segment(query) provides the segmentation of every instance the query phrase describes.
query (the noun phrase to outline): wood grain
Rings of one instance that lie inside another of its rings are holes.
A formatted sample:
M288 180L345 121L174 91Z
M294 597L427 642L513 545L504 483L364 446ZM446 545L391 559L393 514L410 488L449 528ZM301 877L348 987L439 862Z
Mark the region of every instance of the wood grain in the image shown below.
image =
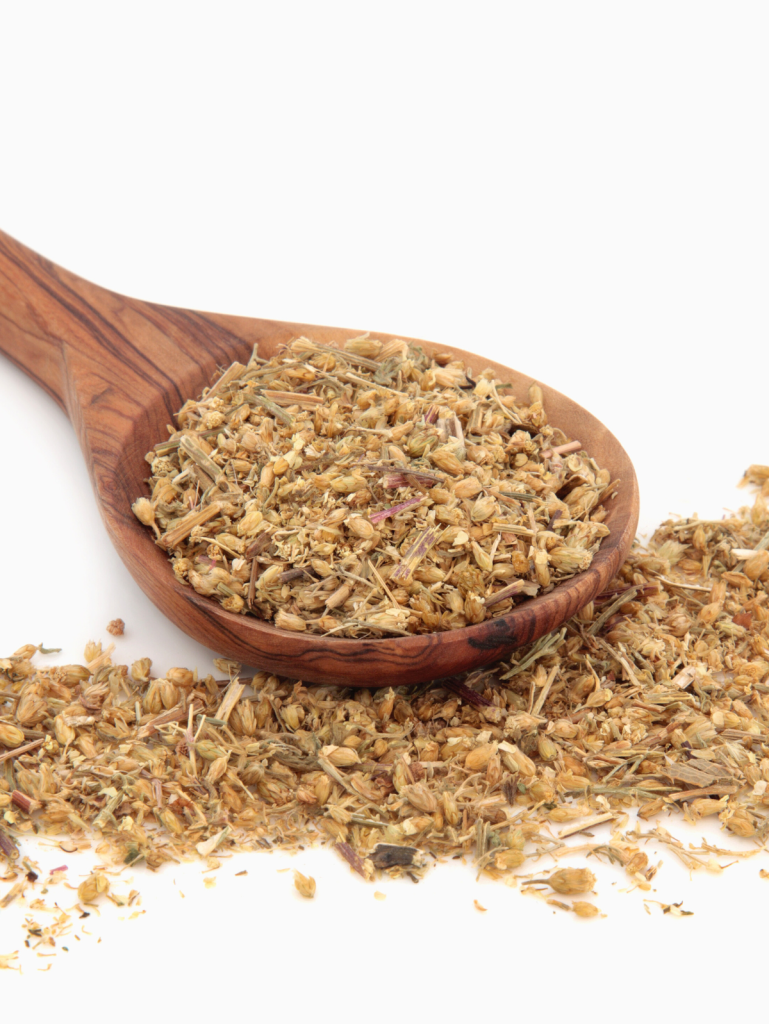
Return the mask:
M561 394L541 384L550 420L581 442L601 466L622 482L618 495L609 502L606 524L611 528L589 570L501 617L451 632L376 640L312 637L285 632L253 618L236 616L176 581L165 555L131 513L131 501L145 492L146 452L162 437L182 403L210 383L216 369L237 360L245 362L258 341L260 354L268 358L299 333L322 343L343 342L361 331L197 312L147 303L105 290L57 267L0 231L0 350L39 384L66 411L77 433L104 524L126 566L153 603L185 632L221 655L292 678L362 687L411 684L467 671L507 656L512 649L552 631L608 586L631 546L638 520L638 489L633 465L618 441L594 416ZM531 378L479 356L441 345L439 351L451 351L476 371L491 365L524 401ZM437 346L419 341L429 351Z

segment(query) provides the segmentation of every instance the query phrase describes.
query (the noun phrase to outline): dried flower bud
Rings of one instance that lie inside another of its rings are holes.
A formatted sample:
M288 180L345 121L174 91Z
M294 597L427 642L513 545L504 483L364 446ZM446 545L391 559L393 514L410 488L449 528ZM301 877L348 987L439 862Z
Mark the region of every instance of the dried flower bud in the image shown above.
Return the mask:
M722 610L722 603L717 601L716 602L712 602L702 607L699 612L698 617L699 620L706 625L710 625L715 621Z
M555 788L549 779L536 779L528 788L529 795L536 801L552 801L555 796Z
M184 825L172 809L166 809L159 814L160 819L168 831L178 835L184 834Z
M460 819L460 815L454 794L446 790L441 795L441 801L445 820L448 825L453 826L457 825Z
M590 552L574 547L562 546L553 548L549 553L549 561L551 566L558 571L572 573L584 571L591 565L593 556Z
M756 831L755 824L748 811L744 808L740 808L725 821L725 827L735 834L744 838L748 838L754 835Z
M9 748L14 748L20 746L23 742L25 737L21 729L9 724L0 722L0 744Z
M208 740L200 740L195 745L195 749L198 755L206 760L213 761L228 754L229 753L212 741Z
M305 716L305 710L301 705L295 704L283 705L281 712L282 716L287 727L293 732L300 727L304 720Z
M435 796L424 783L419 782L413 785L407 786L402 790L402 795L418 810L432 814L437 810L438 804Z
M468 752L465 761L465 767L471 771L479 771L487 766L491 757L496 753L497 747L497 743L485 743Z
M302 897L309 899L314 898L316 891L316 880L311 876L305 876L295 869L294 874L294 884L296 889Z
M536 774L536 767L533 761L515 745L505 742L499 746L503 753L502 761L510 771L518 772L525 777L534 777Z
M212 761L205 777L208 782L212 784L216 783L226 773L230 757L226 756L219 757Z
M250 537L256 534L263 521L263 516L261 511L255 510L247 513L239 521L237 525L237 532L240 537Z
M347 521L346 526L348 530L356 536L366 540L370 539L373 535L375 531L374 526L366 519L360 516L354 516Z
M19 724L26 727L30 727L43 721L48 715L48 707L47 703L44 699L34 692L26 691L22 696L17 705L15 717Z
M549 560L547 551L538 549L534 553L533 559L537 581L543 588L549 586L551 581L548 565Z
M481 571L486 572L490 572L493 568L493 560L490 554L482 548L476 541L472 541L471 547L475 561Z
M300 633L307 628L307 621L299 615L294 615L290 612L285 612L281 607L275 615L275 625L280 629L288 629L295 633Z
M564 868L556 872L545 881L555 891L562 895L571 895L585 893L591 890L595 883L595 876L589 869Z
M479 623L485 620L486 609L483 599L474 593L469 593L464 600L463 611L465 617L468 623Z
M494 859L494 863L497 868L501 870L506 870L518 868L523 864L526 858L522 850L514 849L504 849L496 853Z
M760 550L746 561L744 568L745 575L752 581L756 581L766 572L769 567L769 551L765 550Z
M108 878L101 872L94 872L87 877L79 886L77 891L79 900L84 903L92 903L101 895L108 893L110 888Z
M578 726L563 719L556 721L553 726L553 734L560 738L568 739L572 739L578 735Z
M359 337L347 340L344 344L344 350L356 355L371 359L376 359L382 351L383 344L378 340L364 335Z
M639 872L645 871L648 866L648 855L642 851L637 851L631 854L625 865L625 870L627 874L631 876Z
M689 803L689 807L692 813L695 818L710 816L714 814L719 814L725 809L727 798L726 796L721 799L701 798L694 799Z
M474 476L468 476L454 483L452 489L455 496L461 499L472 498L479 494L483 487L479 480Z
M314 790L316 799L319 805L323 806L328 800L331 793L332 784L330 779L326 774L318 778L314 785Z
M493 516L497 509L497 501L492 495L485 495L477 499L474 503L471 510L470 515L473 522L484 522Z
M59 714L54 718L54 732L57 742L63 746L65 746L72 742L76 737L76 730L66 723L63 715Z
M360 763L360 759L356 751L348 747L341 747L332 745L321 748L320 754L336 767L347 767Z
M430 452L429 457L432 463L442 470L455 476L459 476L463 474L463 465L457 457L452 446L444 446Z
M559 750L558 746L547 736L543 733L539 733L537 739L538 751L543 760L548 761L552 761L558 756Z
M364 477L353 474L349 474L333 479L330 485L335 492L342 494L351 494L357 491L366 489L368 485Z
M163 706L160 691L159 681L155 680L148 688L142 699L142 707L145 712L154 715L158 714Z
M572 903L572 909L579 917L588 918L597 917L600 913L600 909L593 904L583 901L576 901Z
M149 681L149 673L151 668L152 662L150 658L143 658L133 662L131 669L131 677L138 683L145 683Z
M185 668L174 667L168 670L166 674L167 679L179 687L188 688L194 686L195 678L193 672Z
M332 610L344 604L350 596L352 592L352 588L348 584L344 584L332 592L326 601L325 606L327 610Z
M101 642L89 641L86 645L84 651L84 657L87 664L99 658L102 654L102 646Z
M136 500L132 505L132 510L137 519L144 525L151 527L155 530L157 536L161 535L155 523L155 513L152 504L148 498L143 497Z

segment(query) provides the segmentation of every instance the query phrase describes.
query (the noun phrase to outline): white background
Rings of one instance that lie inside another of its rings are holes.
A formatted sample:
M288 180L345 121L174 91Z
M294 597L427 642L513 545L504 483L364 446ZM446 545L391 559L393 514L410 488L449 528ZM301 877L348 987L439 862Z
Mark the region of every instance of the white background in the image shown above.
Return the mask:
M283 3L4 4L0 8L0 228L66 268L116 291L178 306L410 335L478 351L549 383L590 409L619 437L636 465L641 489L641 529L648 531L671 513L717 517L749 499L734 486L749 463L767 461L767 243L769 220L767 9L764 4L658 3ZM763 856L692 882L667 853L652 896L696 912L684 921L644 911L640 893L618 894L628 880L614 868L600 870L597 902L608 918L582 922L454 865L436 869L422 885L380 883L384 903L332 855L311 851L295 859L254 855L223 866L214 892L204 889L199 867L133 874L147 914L127 923L110 909L42 975L28 958L24 976L1 975L3 1009L30 1006L126 1019L138 1013L334 1019L441 1019L562 1013L580 1021L604 1013L716 1016L734 1010L737 989L715 966L738 947L742 978L762 977L769 882L758 878ZM29 641L64 647L63 660L80 660L87 639L108 639L104 626L117 615L128 623L116 653L122 661L149 654L158 674L175 664L210 670L210 654L159 617L131 580L103 532L74 436L63 414L14 367L0 359L0 566L0 656ZM310 904L294 894L289 865L316 876L319 896ZM0 955L18 947L22 935L11 910L0 911ZM37 854L47 869L67 861L75 886L85 866L55 849Z

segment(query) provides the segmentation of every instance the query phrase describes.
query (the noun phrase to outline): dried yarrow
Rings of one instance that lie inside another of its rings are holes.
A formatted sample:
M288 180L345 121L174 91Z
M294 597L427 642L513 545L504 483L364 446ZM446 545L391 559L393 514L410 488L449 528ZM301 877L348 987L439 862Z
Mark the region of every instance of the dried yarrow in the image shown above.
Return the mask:
M268 362L254 354L248 365L233 363L199 399L187 401L177 415L177 429L146 456L151 468L150 495L136 500L132 510L168 553L177 579L232 612L272 621L278 628L337 636L377 637L455 629L509 612L513 606L587 569L607 530L602 503L618 486L576 442L548 423L541 388L531 386L527 403L520 403L490 368L473 378L463 363L447 356L428 357L420 347L397 340L384 343L364 335L335 348L299 337Z

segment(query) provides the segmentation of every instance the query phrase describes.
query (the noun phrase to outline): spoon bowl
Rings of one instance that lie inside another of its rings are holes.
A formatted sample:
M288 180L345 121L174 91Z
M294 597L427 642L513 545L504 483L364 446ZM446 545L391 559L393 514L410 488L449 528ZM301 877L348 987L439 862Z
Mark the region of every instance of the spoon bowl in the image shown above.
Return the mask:
M607 587L630 549L637 525L639 504L635 471L624 449L603 424L575 402L541 383L549 419L581 444L622 486L606 504L609 531L589 569L500 617L448 632L380 639L328 638L284 631L251 616L235 615L176 580L165 554L131 512L131 503L146 491L146 453L163 437L177 410L212 381L217 369L236 360L246 363L256 343L261 357L269 358L299 334L325 344L342 343L361 331L197 312L140 301L108 291L61 269L0 232L0 350L50 394L65 411L77 432L106 530L133 577L159 610L192 637L221 655L291 678L358 687L408 685L461 673L489 663L557 628ZM426 351L450 352L475 372L490 366L524 400L532 378L475 354L419 341ZM385 342L394 336L377 334Z

